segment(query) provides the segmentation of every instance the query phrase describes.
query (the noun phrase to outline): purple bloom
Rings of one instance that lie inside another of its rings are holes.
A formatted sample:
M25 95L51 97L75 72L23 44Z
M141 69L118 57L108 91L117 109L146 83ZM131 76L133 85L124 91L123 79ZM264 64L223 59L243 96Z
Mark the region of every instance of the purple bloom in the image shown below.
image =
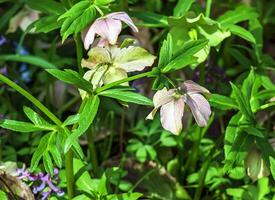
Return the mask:
M53 177L51 177L49 173L45 174L41 172L36 175L35 175L31 173L27 170L21 169L17 169L17 172L20 179L25 179L34 182L33 191L34 194L38 194L39 193L41 194L41 198L39 199L43 200L47 199L53 192L60 196L64 195L64 192L60 189L55 186L54 182L55 182L59 181L58 176L59 170L56 168L55 167ZM40 183L38 186L37 183Z
M4 36L0 36L0 46L1 46L7 42L6 38Z

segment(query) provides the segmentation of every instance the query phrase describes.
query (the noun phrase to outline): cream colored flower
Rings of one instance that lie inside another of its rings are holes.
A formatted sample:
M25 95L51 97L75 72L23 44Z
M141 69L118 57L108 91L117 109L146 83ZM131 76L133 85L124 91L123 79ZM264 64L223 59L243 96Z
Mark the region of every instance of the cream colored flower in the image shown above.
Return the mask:
M190 80L186 80L179 89L173 89L167 90L165 87L161 90L157 91L153 98L154 108L152 112L145 119L152 119L160 107L160 118L163 128L175 134L179 134L182 129L182 119L184 112L185 103L187 104L191 111L197 123L201 127L206 126L208 121L211 114L210 106L208 102L201 93L210 93L207 89L201 86Z

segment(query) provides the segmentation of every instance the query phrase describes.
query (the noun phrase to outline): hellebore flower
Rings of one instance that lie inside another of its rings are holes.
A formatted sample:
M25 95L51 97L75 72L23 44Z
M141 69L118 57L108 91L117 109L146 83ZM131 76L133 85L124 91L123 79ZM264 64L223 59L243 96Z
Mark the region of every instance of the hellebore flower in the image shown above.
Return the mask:
M7 33L12 33L16 31L19 26L24 32L26 30L28 26L38 19L39 19L39 12L37 11L32 10L26 7L25 7L12 18L11 19L9 23L9 27L7 31ZM28 33L33 33L34 31L34 29L33 29Z
M82 66L90 69L84 74L84 78L92 83L94 89L104 84L108 84L115 81L123 79L128 77L127 72L142 71L146 67L152 65L156 57L152 55L147 51L140 47L133 46L129 46L124 48L119 48L116 46L109 46L107 47L95 47L91 49L88 53L89 58L85 60L84 58L82 61Z
M94 42L95 34L98 34L101 38L98 44L98 46L105 46L109 44L114 45L116 44L119 35L122 29L122 22L126 23L133 31L138 32L138 30L129 16L124 12L114 12L103 17L96 19L94 23L90 26L86 34L84 34L84 46L86 50L88 50L91 44Z
M179 134L182 129L182 119L184 112L185 103L188 105L198 125L198 126L202 127L206 126L210 115L211 115L211 111L210 106L208 102L201 93L209 94L209 91L205 88L201 86L190 80L187 80L182 84L180 88L176 89L172 89L168 90L165 88L156 92L153 98L154 108L152 112L145 119L152 119L159 108L160 108L160 118L163 128L175 134Z
M270 175L270 171L265 163L264 158L263 160L262 153L255 147L257 146L253 145L246 157L245 162L245 167L247 170L247 174L254 182L259 179Z

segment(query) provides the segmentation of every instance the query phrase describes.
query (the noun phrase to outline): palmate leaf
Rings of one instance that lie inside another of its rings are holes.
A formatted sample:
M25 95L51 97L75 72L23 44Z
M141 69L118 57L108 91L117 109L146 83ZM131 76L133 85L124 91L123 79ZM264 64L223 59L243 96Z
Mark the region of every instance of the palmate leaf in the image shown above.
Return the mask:
M35 27L35 31L41 33L39 32L46 33L47 33L56 29L60 28L62 24L62 22L58 21L58 15L51 15L49 16L41 17L40 19L36 21L34 25Z
M94 5L88 0L83 0L74 5L73 7L62 15L60 16L58 20L63 20L60 33L61 33L62 39L62 43L71 34L80 32L82 30L95 19L96 15L96 9Z

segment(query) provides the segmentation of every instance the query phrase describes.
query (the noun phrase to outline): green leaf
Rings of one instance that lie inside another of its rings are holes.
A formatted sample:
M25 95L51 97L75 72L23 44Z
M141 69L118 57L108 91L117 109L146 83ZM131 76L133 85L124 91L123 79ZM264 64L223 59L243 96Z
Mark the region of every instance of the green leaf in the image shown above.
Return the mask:
M225 159L227 159L232 148L232 146L236 137L240 132L239 125L239 121L241 120L242 114L239 112L233 116L230 120L227 126L225 131L224 144L224 151Z
M45 150L47 149L48 141L51 135L51 133L48 134L42 137L39 143L39 145L36 149L33 155L31 160L31 164L30 171L33 172L37 167L39 163L39 162L43 155Z
M73 143L77 141L78 137L79 137L86 132L85 131L89 128L93 121L95 117L96 116L100 101L99 97L97 95L93 96L89 96L86 102L82 112L80 113L79 122L78 128L73 131L71 135L70 134L67 140L66 139L65 148L65 152L67 152L73 144Z
M177 142L173 135L170 135L172 134L166 131L163 131L161 134L160 140L162 145L168 147L176 146L177 144Z
M254 44L256 43L256 41L253 35L248 31L240 26L236 25L232 25L234 24L227 26L228 30L230 30L232 34L236 35Z
M264 138L264 136L262 132L256 128L255 128L251 126L247 126L249 127L245 127L241 129L243 130L249 134L257 137Z
M226 160L225 159L224 171L227 172L235 165L233 164L239 165L243 162L251 145L252 143L253 145L253 137L252 137L248 134L241 132L239 132L237 136L235 138L229 153L228 154Z
M18 132L27 133L41 131L48 130L52 130L51 128L45 127L36 126L36 125L26 122L5 119L5 120L0 121L0 127L14 131Z
M62 15L60 16L58 20L64 19L61 28L62 42L70 35L74 33L77 33L84 29L88 24L92 23L96 15L96 9L94 5L88 0L84 0L77 3L66 12Z
M121 194L112 194L107 196L106 199L109 200L137 200L143 195L140 193L125 193Z
M39 32L46 33L47 33L56 29L60 28L62 24L61 22L57 20L59 16L57 15L51 15L53 16L48 16L42 17L38 20L36 21L34 25L35 27L35 32L41 33Z
M168 23L167 16L158 14L152 12L142 11L144 12L136 11L131 11L129 12L132 17L135 17L143 21L142 23L137 23L138 25L146 27L156 27L161 28L168 27Z
M46 172L51 173L49 174L53 175L53 167L54 169L53 165L52 160L49 153L48 152L44 152L43 157L43 164L45 168Z
M152 100L147 98L142 95L138 93L127 91L119 89L110 89L99 93L99 95L116 99L126 102L133 103L141 105L153 106Z
M160 68L161 68L167 65L171 60L173 56L173 43L171 34L168 33L166 40L164 40L161 48L160 51L158 66Z
M245 117L246 117L250 120L253 120L253 114L250 107L249 100L247 97L245 97L241 90L235 85L232 83L230 83L235 97L236 99L236 101L239 107L239 109Z
M238 109L238 105L237 107L235 100L229 97L217 94L211 94L211 99L210 97L209 101L211 105L212 106L217 108L223 110Z
M137 159L141 162L142 162L142 163L146 161L147 156L147 152L145 146L142 146L137 150L136 155Z
M253 48L255 52L258 63L260 63L262 62L263 52L263 28L259 20L258 19L254 19L249 21L249 29L250 31L253 35L256 41L256 44L253 45Z
M62 125L65 126L72 125L78 122L79 120L80 114L75 114L77 115L72 115L67 117L67 118L63 123Z
M173 58L162 70L163 73L166 73L170 71L173 71L181 69L191 64L193 64L197 63L197 58L193 55L195 54L204 48L208 43L208 41L206 40L197 40L195 41L190 41L185 43L182 48L178 53L173 56Z
M218 18L218 20L221 24L223 26L234 24L236 24L243 21L250 20L254 19L258 17L258 13L257 12L254 8L247 6L243 5L238 7L234 10L230 11L228 11L224 14Z
M28 55L7 54L5 55L1 55L0 57L0 61L14 61L26 63L33 65L38 66L45 69L56 69L56 65L55 67L52 63L50 63L42 58L36 56Z
M275 179L275 158L274 158L270 156L269 158L270 162L270 169L273 179Z
M35 0L27 0L27 2L26 2L29 7L35 10L36 10L49 14L55 15L59 15L65 12L65 9L62 4L56 1L52 0L43 0L43 2L42 2Z
M49 73L60 80L69 84L72 84L78 87L79 88L84 90L88 92L89 93L93 93L93 87L91 83L83 78L75 71L69 69L65 69L64 71L56 69L47 69L49 70L45 70Z
M50 152L56 165L60 168L62 168L62 157L60 151L57 147L55 143L54 143L52 144L51 144L50 148Z
M38 126L42 128L45 127L45 129L52 129L55 127L49 123L44 119L37 113L30 108L25 106L24 106L23 110L26 115L32 122L33 123Z
M175 7L174 8L173 12L173 16L176 16L177 17L185 15L185 13L189 10L191 6L195 1L196 0L179 0Z
M235 48L231 47L233 48L228 48L230 49L229 53L245 68L249 68L247 67L251 66L251 62L239 49Z

